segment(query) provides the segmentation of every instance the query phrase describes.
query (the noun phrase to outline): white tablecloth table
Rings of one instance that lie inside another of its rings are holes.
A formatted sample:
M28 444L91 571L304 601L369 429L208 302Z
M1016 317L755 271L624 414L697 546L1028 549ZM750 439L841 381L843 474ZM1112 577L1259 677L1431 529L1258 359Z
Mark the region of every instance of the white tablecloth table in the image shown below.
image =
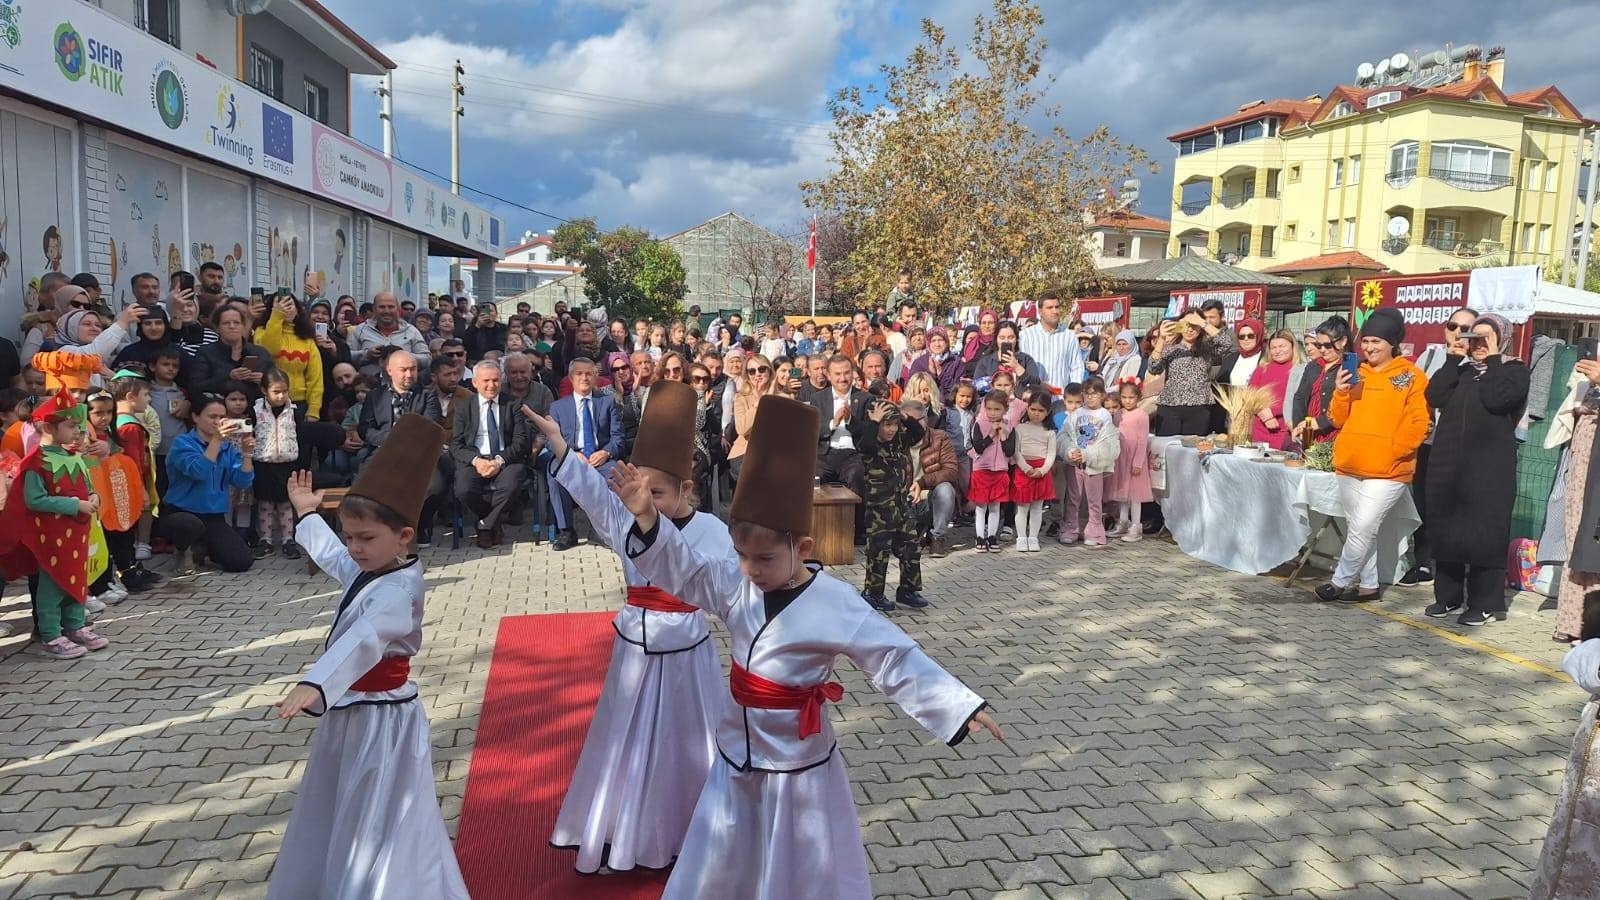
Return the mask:
M1241 574L1263 574L1298 558L1319 522L1328 517L1344 519L1337 475L1269 463L1258 463L1226 453L1214 454L1202 465L1198 451L1182 446L1178 438L1152 438L1152 449L1158 453L1164 445L1166 488L1155 492L1169 530L1184 553ZM1406 571L1405 552L1410 534L1422 523L1408 491L1388 514L1378 537L1378 565L1381 581L1392 584ZM1318 551L1337 558L1341 541L1331 528L1323 531Z

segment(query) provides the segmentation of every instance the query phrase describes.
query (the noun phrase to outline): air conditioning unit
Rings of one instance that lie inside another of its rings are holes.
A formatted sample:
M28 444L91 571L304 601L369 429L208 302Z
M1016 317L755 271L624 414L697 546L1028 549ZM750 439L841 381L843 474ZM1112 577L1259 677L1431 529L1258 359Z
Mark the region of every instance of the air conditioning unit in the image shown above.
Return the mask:
M1365 108L1369 110L1377 108L1383 105L1398 101L1404 97L1402 91L1392 90L1373 94L1365 101Z

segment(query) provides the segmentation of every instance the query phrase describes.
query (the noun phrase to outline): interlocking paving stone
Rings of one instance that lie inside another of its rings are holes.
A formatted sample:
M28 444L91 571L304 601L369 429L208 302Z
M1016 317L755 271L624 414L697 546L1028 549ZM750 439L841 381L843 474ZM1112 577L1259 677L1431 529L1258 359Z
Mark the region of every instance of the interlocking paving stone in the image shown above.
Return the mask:
M839 669L848 696L832 709L852 776L878 896L983 898L1476 897L1525 896L1583 697L1568 683L1372 612L1315 602L1308 592L1215 569L1155 540L1099 550L1046 544L1043 553L982 556L963 550L924 564L931 609L891 615L936 658L989 699L1010 743L972 740L950 749L884 701L847 662ZM270 708L318 653L337 598L330 583L280 559L241 576L207 573L105 611L96 625L114 645L73 664L45 659L16 636L0 646L0 897L250 898L264 894L315 722L271 720ZM523 542L494 551L429 549L425 648L413 666L432 722L441 805L454 832L500 616L615 609L621 580L610 552L588 544L566 554ZM1548 638L1553 617L1525 595L1516 598L1509 621L1467 633L1469 639L1553 668L1563 651ZM1392 589L1376 607L1421 625L1427 590ZM0 618L26 629L26 599L14 584L0 601ZM859 566L833 572L859 584Z

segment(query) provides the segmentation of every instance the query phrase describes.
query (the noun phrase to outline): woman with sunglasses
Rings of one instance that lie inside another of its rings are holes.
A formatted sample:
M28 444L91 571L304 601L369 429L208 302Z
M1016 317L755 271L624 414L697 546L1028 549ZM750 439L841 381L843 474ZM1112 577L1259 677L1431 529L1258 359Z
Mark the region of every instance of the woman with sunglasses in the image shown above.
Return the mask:
M684 356L676 351L667 351L660 359L657 370L657 377L662 380L676 381L682 383L688 383L687 368Z
M752 354L745 360L744 373L732 402L732 416L724 425L724 440L728 447L729 472L734 482L738 480L747 446L749 433L754 424L757 407L762 396L775 392L774 366L764 355Z
M693 462L697 494L707 505L714 498L710 490L710 475L718 460L713 448L720 453L720 419L718 412L720 405L712 388L712 377L709 369L700 363L694 362L687 365L686 379L700 400L696 405L695 446Z
M1217 383L1237 388L1248 387L1257 368L1267 360L1264 354L1267 342L1264 324L1257 319L1243 318L1235 326L1234 331L1237 349L1225 359L1217 374Z
M1344 317L1335 315L1315 327L1314 355L1304 366L1291 411L1295 439L1304 447L1334 440L1338 429L1328 415L1336 385L1336 374L1350 345L1351 331Z

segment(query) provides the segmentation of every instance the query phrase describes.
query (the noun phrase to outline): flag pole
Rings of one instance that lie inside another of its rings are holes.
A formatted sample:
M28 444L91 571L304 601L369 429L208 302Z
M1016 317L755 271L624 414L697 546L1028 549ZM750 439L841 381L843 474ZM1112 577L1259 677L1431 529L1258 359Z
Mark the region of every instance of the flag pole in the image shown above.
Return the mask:
M816 241L817 218L814 213L810 231L810 244L808 256L808 263L811 269L810 304L810 318L814 320L816 316Z

